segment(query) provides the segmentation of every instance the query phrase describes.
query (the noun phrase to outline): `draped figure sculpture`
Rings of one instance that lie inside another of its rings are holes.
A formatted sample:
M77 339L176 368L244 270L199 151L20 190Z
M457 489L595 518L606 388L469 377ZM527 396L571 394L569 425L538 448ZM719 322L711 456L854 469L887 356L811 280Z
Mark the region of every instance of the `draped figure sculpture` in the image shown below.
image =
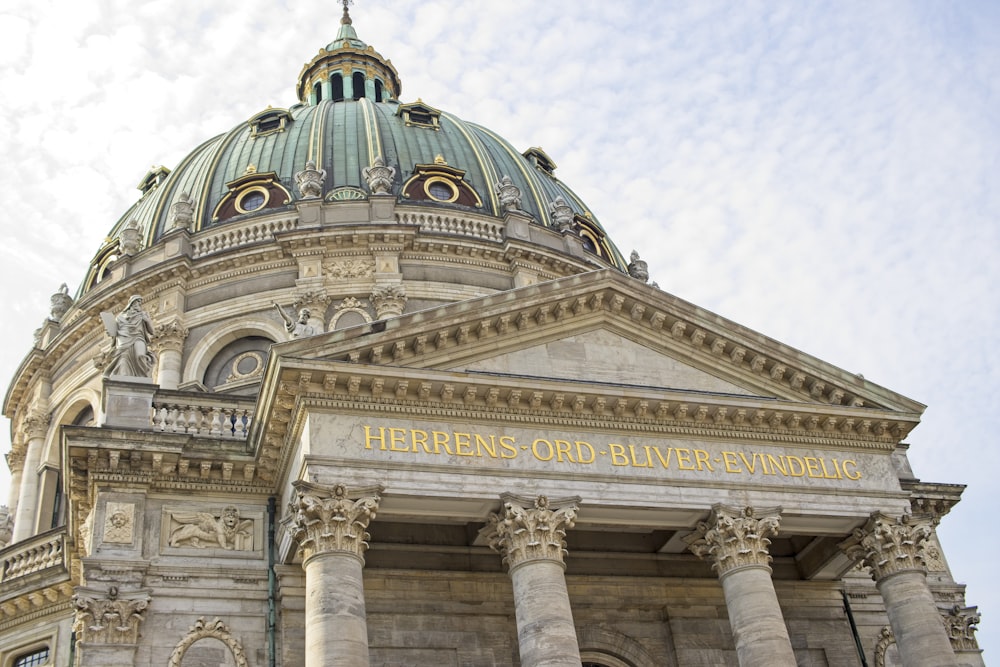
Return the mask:
M149 348L149 342L153 332L152 322L147 312L142 309L142 297L133 295L124 309L116 316L102 311L101 316L107 332L114 342L109 361L104 371L104 376L150 377L155 359Z

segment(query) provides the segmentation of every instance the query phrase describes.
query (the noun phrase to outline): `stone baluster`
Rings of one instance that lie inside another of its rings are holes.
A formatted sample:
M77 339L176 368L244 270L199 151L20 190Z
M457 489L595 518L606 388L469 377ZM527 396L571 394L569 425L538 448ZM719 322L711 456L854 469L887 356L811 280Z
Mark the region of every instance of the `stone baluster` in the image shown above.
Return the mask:
M864 527L855 529L850 537L840 544L840 549L852 559L867 566L886 605L886 609L902 663L910 667L942 667L955 664L955 658L946 629L927 583L924 559L924 544L932 532L932 525L927 517L916 518L906 514L898 519L875 511Z
M521 667L579 667L581 660L564 574L565 533L574 524L580 499L576 497L550 502L544 495L533 499L504 494L501 512L490 515L485 531L491 547L502 555L508 566L513 588Z
M369 536L366 529L377 512L382 486L373 486L348 490L343 484L330 487L299 481L294 483L295 497L289 508L292 534L304 556L303 565L306 575L305 642L305 667L369 667L369 652L362 573Z
M710 562L717 573L723 590L739 663L743 667L795 667L797 663L771 578L769 538L777 533L781 508L756 509L749 507L740 508L715 504L708 521L699 523L694 533L685 538L689 548L695 555Z
M24 418L23 426L27 443L13 528L11 542L15 543L31 537L35 534L39 496L39 479L38 469L41 463L42 451L50 420L50 414L38 410L34 410Z

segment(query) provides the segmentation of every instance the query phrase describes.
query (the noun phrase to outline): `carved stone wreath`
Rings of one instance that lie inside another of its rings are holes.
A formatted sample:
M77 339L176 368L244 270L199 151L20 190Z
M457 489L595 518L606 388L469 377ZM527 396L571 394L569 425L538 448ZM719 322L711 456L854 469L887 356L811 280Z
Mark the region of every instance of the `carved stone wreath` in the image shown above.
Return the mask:
M204 617L200 617L191 627L188 633L178 644L172 653L168 663L168 667L181 667L184 654L195 642L205 638L214 638L226 644L235 659L237 667L249 667L242 645L231 634L228 628L219 618L215 618L211 623L206 623Z

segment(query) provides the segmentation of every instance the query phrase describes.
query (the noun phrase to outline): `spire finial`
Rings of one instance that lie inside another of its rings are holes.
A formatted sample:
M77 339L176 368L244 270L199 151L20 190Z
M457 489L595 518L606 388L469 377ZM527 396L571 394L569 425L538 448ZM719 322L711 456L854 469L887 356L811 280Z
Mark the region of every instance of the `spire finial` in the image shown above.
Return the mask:
M341 25L351 25L352 21L348 9L349 5L353 4L353 0L341 0L343 7L343 15L341 21Z

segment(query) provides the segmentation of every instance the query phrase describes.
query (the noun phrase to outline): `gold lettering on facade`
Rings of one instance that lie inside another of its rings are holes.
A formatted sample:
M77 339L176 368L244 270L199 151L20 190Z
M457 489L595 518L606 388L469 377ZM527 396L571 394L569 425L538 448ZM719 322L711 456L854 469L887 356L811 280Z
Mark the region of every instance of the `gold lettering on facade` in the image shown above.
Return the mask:
M856 460L827 457L820 455L801 456L750 450L726 450L714 454L710 450L649 444L626 444L610 442L603 445L569 437L539 437L519 442L516 436L469 431L445 431L369 425L364 425L364 450L489 460L494 459L510 460L525 456L553 465L591 466L601 461L614 467L651 469L688 473L721 473L731 475L859 481L863 475Z

